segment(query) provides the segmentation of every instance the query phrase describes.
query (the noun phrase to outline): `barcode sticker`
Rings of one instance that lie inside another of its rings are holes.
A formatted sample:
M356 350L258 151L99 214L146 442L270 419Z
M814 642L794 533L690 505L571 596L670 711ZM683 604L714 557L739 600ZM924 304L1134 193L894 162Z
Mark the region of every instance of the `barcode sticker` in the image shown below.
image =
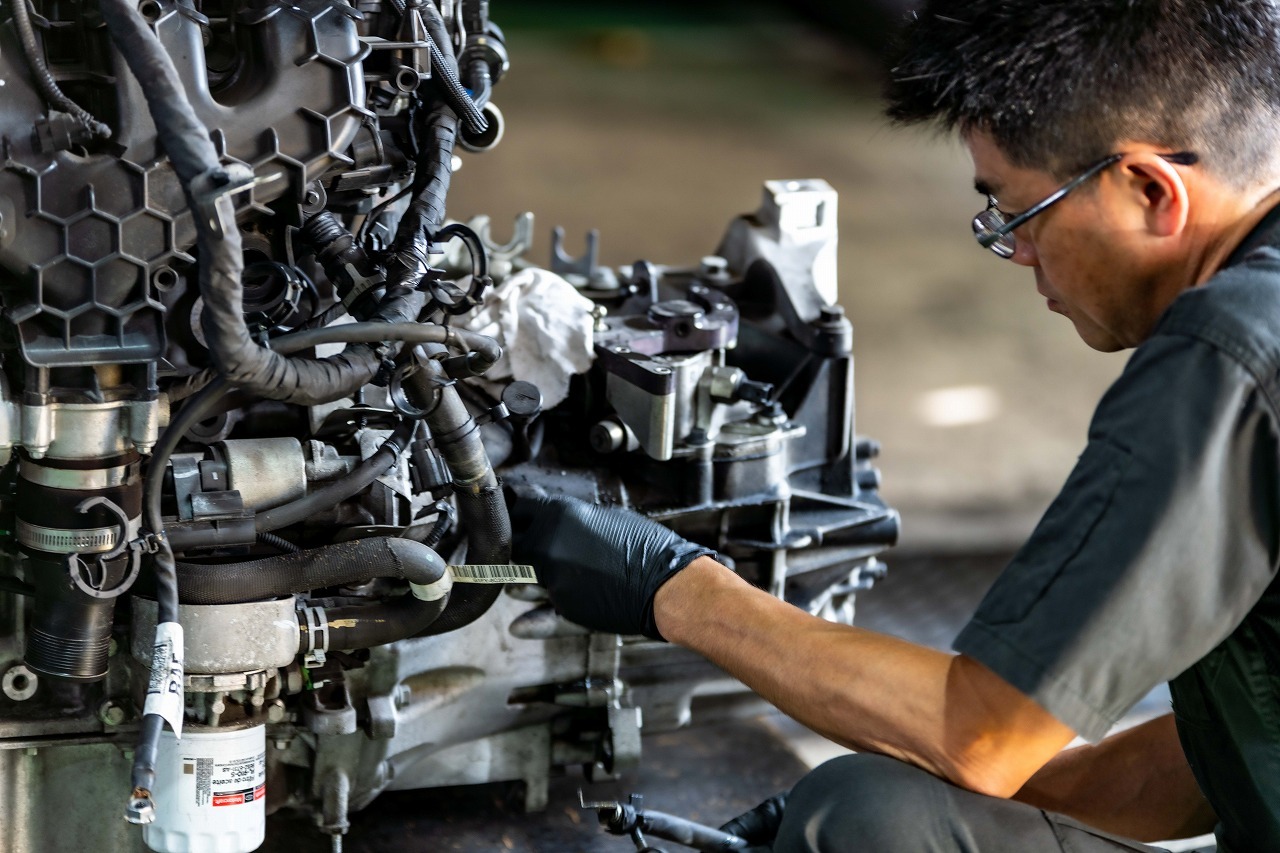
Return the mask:
M144 714L159 714L180 739L184 713L184 700L183 696L184 676L183 631L179 623L163 622L156 626L155 640L148 689L144 703Z
M503 584L508 583L537 583L538 579L532 566L524 565L452 565L448 567L455 583L467 583Z

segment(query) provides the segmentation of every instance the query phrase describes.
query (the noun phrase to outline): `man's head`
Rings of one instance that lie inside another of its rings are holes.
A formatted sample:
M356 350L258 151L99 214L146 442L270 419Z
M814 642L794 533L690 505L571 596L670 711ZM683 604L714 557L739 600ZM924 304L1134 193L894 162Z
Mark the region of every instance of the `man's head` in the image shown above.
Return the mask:
M1280 185L1280 7L1267 0L933 0L909 27L887 90L889 117L904 123L932 121L960 131L974 157L979 189L994 196L1001 211L1023 212L1070 179L1113 154L1125 154L1015 233L1018 248L1011 260L1036 268L1038 286L1052 308L1068 315L1089 345L1108 350L1139 344L1177 293L1202 281L1224 257L1270 191ZM1159 156L1186 152L1194 163Z

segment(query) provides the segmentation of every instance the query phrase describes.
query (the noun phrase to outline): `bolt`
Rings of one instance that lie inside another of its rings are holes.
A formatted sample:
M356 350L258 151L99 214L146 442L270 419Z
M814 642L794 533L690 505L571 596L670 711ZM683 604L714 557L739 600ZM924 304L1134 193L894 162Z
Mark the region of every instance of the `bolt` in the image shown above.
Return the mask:
M593 330L598 332L607 331L608 326L604 319L609 312L605 306L596 304L591 310L591 315L593 318Z
M412 690L409 685L402 683L396 686L394 694L394 701L397 708L402 708L409 704L412 696Z
M125 720L127 715L125 709L120 704L113 700L105 700L98 708L98 717L103 724L107 726L120 726Z
M832 323L837 322L844 318L845 313L843 307L837 304L822 307L819 316L820 321L826 323Z

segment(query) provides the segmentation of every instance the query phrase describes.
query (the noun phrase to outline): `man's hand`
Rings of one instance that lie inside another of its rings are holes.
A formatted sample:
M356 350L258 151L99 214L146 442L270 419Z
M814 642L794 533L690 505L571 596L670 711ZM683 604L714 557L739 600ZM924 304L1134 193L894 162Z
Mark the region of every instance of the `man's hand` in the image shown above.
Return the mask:
M630 510L592 505L573 498L522 498L513 506L513 561L533 565L557 610L569 620L598 631L625 634L642 634L655 639L664 639L654 622L653 597L664 583L698 557L715 553L710 549L688 542L664 527Z

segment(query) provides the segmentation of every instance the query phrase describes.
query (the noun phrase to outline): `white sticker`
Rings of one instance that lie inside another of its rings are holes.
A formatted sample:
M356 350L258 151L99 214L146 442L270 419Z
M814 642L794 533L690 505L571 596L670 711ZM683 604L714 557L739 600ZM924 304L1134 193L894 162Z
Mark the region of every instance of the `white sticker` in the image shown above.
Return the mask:
M524 565L452 565L448 567L455 583L467 583L503 584L508 583L537 583L538 579L532 566Z
M173 622L166 622L157 624L149 684L143 710L145 714L159 714L167 723L180 739L184 713L183 683L184 679L183 631L180 624Z

